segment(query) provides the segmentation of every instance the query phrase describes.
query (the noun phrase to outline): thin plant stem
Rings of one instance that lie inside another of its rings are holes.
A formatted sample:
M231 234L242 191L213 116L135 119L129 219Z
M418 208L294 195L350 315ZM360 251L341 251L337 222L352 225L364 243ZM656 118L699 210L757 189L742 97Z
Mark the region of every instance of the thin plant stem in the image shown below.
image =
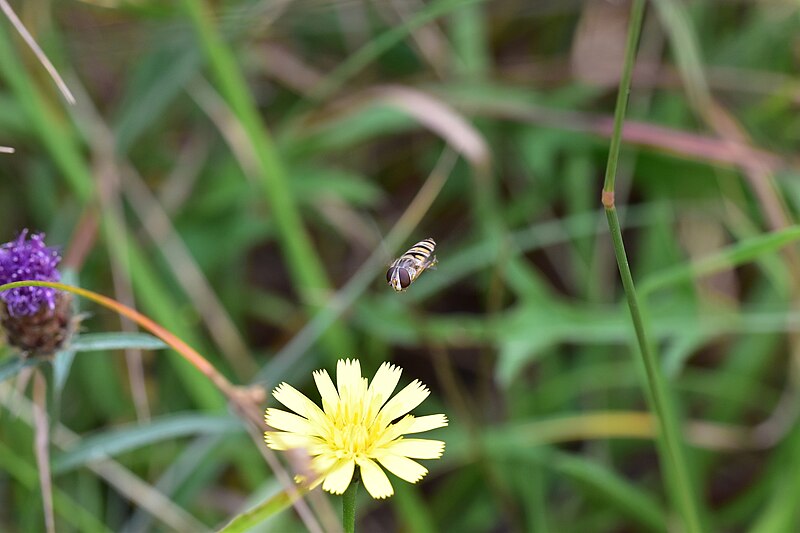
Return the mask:
M345 533L355 533L355 514L356 498L360 479L358 474L355 474L352 481L342 496L343 512L343 529Z
M49 421L47 411L47 391L45 378L39 369L35 369L33 379L33 392L34 406L33 413L35 433L34 449L39 473L40 490L42 496L45 524L47 533L55 533L55 526L52 479L50 466L49 443Z
M262 387L255 385L248 387L235 386L204 357L180 338L146 316L110 298L86 289L57 282L37 281L21 281L0 285L0 292L18 287L29 286L48 287L72 293L92 301L114 311L127 318L160 339L204 375L221 393L225 395L239 417L248 424L249 429L255 431L258 436L255 440L260 441L260 434L266 427L262 418L263 411L260 406L265 400L265 393ZM310 531L321 531L315 520L311 521L313 517L305 508L305 501L301 499L292 501ZM265 458L279 479L285 486L291 496L295 486L287 479L282 479L281 469L271 453L264 453Z
M617 96L612 133L603 189L603 204L606 208L613 207L613 198L616 174L622 138L622 128L627 107L637 46L642 25L645 4L645 0L634 0L631 10L623 69ZM606 195L610 195L610 207L607 203Z
M14 53L4 25L0 23L0 75L14 94L18 105L28 118L30 124L45 149L49 152L54 164L72 189L85 212L95 212L96 194L94 172L88 168L82 148L84 136L77 133L71 123L64 120L48 102ZM180 306L170 297L171 292L154 271L150 259L139 246L137 239L130 236L122 240L116 237L129 231L119 227L121 222L110 212L100 210L98 220L107 244L118 257L128 256L130 269L129 275L133 279L137 295L141 299L142 305L155 319L193 345L202 345L201 341L195 330L187 326L175 310ZM224 409L224 400L208 382L199 378L181 358L170 357L170 361L186 390L197 405L206 410ZM95 230L89 225L84 228L92 235Z
M58 72L30 33L26 28L6 0L0 0L0 8L29 47L53 80L57 87L69 104L75 105L76 101L75 98Z
M146 316L110 298L86 289L57 282L37 281L32 280L16 282L0 285L0 292L14 288L28 286L48 287L69 292L90 300L116 312L134 322L161 340L177 352L188 362L209 379L217 389L239 408L241 416L260 430L263 428L259 404L263 400L264 390L257 387L250 389L235 386L204 357L180 338L170 332Z
M642 311L640 307L624 245L614 199L615 179L621 144L623 122L626 111L636 50L644 14L645 0L634 0L631 10L625 56L615 110L613 128L602 196L602 202L605 209L618 267L640 350L641 359L644 369L647 393L658 422L659 451L673 501L682 516L684 527L687 532L702 532L699 508L690 477L679 421L671 401L668 389L656 356L655 350L648 336Z

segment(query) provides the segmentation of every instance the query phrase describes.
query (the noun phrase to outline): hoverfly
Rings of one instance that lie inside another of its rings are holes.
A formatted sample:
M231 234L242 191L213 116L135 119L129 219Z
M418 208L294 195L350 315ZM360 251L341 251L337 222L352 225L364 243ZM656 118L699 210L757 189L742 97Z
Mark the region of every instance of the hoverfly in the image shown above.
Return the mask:
M396 291L401 292L408 288L411 284L423 271L436 265L437 259L433 254L436 244L432 238L427 238L417 243L391 264L387 272L386 277L387 281Z

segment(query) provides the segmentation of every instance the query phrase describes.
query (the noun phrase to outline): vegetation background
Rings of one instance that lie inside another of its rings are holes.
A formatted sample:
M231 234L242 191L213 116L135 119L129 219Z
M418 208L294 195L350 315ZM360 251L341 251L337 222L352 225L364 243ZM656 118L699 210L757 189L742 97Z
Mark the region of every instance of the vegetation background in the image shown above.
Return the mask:
M667 531L679 523L658 459L655 423L649 412L636 343L600 201L630 6L626 1L403 0L71 1L27 0L13 6L77 97L69 107L5 18L0 24L0 143L17 151L0 155L0 241L10 240L27 226L63 248L68 279L139 309L199 350L232 381L272 387L285 380L317 399L310 371L334 366L338 357L358 357L370 377L383 360L401 365L405 383L418 377L434 391L419 414L447 412L452 424L431 437L447 440L446 452L419 486L394 481L396 496L378 503L362 492L357 516L361 531ZM796 532L800 527L800 379L798 211L800 8L795 1L649 1L634 76L616 192L629 257L654 346L681 416L694 491L704 526L711 531ZM282 488L258 447L212 384L171 351L86 351L48 374L54 510L59 531L211 530ZM38 531L44 528L30 394L8 380L0 384L0 530ZM425 236L436 239L439 268L424 274L405 294L395 294L383 281L386 263ZM132 331L132 326L104 309L82 301L84 332ZM312 509L323 529L337 526L338 498L317 496ZM257 527L264 531L303 531L307 526L286 509Z

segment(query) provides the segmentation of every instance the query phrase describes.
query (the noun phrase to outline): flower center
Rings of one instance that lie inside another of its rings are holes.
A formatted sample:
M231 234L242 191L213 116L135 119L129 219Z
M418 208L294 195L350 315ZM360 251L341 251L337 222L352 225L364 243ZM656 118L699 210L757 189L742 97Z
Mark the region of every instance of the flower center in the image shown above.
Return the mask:
M339 458L353 458L357 456L369 456L378 437L378 426L374 423L368 423L373 417L363 409L356 408L349 410L340 408L333 418L328 439L329 444Z

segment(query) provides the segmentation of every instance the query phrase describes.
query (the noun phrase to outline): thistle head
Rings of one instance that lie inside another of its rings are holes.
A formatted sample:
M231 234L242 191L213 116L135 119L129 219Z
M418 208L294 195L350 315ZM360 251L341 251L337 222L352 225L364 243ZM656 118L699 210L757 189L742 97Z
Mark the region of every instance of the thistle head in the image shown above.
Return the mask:
M60 281L60 275L56 267L62 258L55 248L45 246L44 235L40 233L34 234L28 238L28 229L21 232L17 239L0 246L0 285L18 281ZM45 287L19 287L9 290L0 292L0 300L5 302L8 314L13 317L36 315L42 308L55 310L57 290Z
M54 354L66 344L77 324L72 313L70 294L46 287L26 286L0 292L0 326L7 342L28 356L48 356ZM43 234L33 234L28 239L28 230L23 230L16 240L0 245L0 284L22 281L60 281L60 274L56 268L61 259L57 249L45 246Z

